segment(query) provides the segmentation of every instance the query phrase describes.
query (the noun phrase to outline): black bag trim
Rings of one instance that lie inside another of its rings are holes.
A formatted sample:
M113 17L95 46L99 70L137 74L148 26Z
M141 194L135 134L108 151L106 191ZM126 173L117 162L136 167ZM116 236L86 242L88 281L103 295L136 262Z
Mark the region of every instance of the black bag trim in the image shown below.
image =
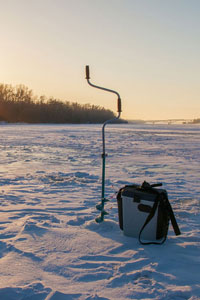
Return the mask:
M117 195L118 209L119 225L120 229L123 230L123 211L122 200L121 196L122 190L125 188L121 188L118 193Z

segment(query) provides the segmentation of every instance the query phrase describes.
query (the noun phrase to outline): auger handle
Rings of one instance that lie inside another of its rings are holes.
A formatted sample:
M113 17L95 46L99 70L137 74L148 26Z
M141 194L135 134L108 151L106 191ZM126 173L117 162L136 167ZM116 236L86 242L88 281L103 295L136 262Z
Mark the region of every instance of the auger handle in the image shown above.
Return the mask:
M86 73L86 78L88 82L89 85L95 88L103 90L109 92L116 94L118 97L118 102L117 107L119 115L117 118L119 118L122 111L122 107L121 100L119 93L113 90L102 87L95 85L90 82L90 76L89 65L86 65L85 69Z
M86 65L86 79L89 80L90 78L90 76L89 65Z
M121 113L122 111L121 99L122 98L118 97L118 112Z

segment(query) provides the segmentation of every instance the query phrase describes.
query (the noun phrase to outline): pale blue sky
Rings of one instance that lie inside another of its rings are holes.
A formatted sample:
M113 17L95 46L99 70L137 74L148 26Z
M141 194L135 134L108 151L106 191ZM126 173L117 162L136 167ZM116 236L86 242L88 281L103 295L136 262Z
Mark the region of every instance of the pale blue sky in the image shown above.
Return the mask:
M35 94L51 96L81 103L90 103L106 107L116 111L116 101L115 96L91 88L86 84L84 69L86 64L90 65L92 82L118 91L122 97L123 112L122 117L131 119L200 118L200 86L199 82L200 74L200 0L194 0L89 0L0 0L0 35L1 39L0 56L0 82L12 84L24 84L33 90Z

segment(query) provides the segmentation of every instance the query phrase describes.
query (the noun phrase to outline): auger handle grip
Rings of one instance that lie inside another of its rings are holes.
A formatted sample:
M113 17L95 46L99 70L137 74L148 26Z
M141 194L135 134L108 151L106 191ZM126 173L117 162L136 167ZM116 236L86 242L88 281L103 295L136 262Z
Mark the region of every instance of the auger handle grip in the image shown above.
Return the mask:
M118 97L118 112L121 113L122 111L121 99L122 98Z
M86 65L86 79L89 80L90 78L89 65Z

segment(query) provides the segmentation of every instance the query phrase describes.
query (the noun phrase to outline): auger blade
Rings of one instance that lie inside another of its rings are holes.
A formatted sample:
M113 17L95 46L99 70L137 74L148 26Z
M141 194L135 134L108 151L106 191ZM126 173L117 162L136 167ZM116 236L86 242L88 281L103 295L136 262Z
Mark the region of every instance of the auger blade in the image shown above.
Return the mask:
M101 200L103 201L101 202L105 203L111 201L105 198Z
M104 218L101 217L103 216L100 216L95 219L96 223L100 223L103 222Z
M100 223L104 221L104 216L110 214L104 210L103 209L99 217L98 217L94 220L98 223Z
M101 203L103 202L99 203L96 205L96 209L100 211L102 211L104 207L103 203Z

